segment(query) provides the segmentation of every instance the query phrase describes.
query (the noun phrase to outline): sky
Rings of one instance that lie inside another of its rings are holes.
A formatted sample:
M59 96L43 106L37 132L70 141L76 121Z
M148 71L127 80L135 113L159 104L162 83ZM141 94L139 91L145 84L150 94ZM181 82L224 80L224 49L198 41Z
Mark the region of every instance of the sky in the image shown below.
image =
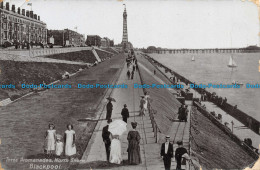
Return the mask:
M123 4L126 4L128 25L128 39L134 46L139 48L151 46L166 48L229 48L244 47L250 45L259 45L259 19L257 7L254 3L248 1L234 0L140 0L49 0L30 0L34 13L40 15L42 21L46 22L48 29L63 29L68 28L74 30L77 26L77 31L82 34L89 35L99 35L102 37L107 37L114 40L116 44L121 43L123 31L123 15L124 8ZM17 7L23 5L22 8L29 9L32 7L26 5L25 0L5 0L5 2L9 2Z

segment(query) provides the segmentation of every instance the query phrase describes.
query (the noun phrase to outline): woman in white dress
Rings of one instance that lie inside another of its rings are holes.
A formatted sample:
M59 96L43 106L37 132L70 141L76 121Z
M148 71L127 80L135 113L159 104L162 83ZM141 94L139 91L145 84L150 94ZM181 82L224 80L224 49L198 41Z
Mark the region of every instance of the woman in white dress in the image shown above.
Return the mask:
M72 156L76 154L76 150L75 139L76 139L75 132L73 129L73 125L69 124L68 126L67 124L67 131L66 129L64 137L65 149L65 155L68 156Z
M111 142L110 160L110 163L120 164L122 160L121 149L121 143L119 139L119 136L118 135L114 135L114 137L112 134L112 138L113 138Z
M144 97L145 101L144 106L144 113L146 114L148 111L148 100L149 96L147 92L145 92L145 96Z
M56 141L55 143L56 137L56 130L54 128L56 127L52 124L49 124L49 128L46 132L45 138L46 142L45 140L46 144L45 149L48 155L53 155L55 151L55 145Z

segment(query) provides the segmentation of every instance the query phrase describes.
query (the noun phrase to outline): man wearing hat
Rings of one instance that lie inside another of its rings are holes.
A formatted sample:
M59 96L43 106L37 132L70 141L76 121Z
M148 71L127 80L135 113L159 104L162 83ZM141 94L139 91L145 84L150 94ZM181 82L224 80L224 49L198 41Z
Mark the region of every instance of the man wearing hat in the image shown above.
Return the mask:
M188 159L190 159L187 151L183 146L183 142L181 141L177 141L178 147L175 151L175 158L177 163L176 170L181 170L182 160L183 158ZM186 161L182 161L185 162L186 165Z
M165 168L165 170L170 170L171 164L171 159L173 156L173 146L170 142L170 136L166 136L166 142L162 144L161 149L161 154L160 154L163 159Z
M103 128L102 133L102 137L105 144L107 159L107 161L109 161L110 153L111 140L110 137L110 132L108 131L109 125L112 121L112 119L108 119L107 122L109 124L104 127Z
M121 113L123 120L123 121L127 123L127 119L129 118L129 112L126 104L124 104L124 108L122 109Z

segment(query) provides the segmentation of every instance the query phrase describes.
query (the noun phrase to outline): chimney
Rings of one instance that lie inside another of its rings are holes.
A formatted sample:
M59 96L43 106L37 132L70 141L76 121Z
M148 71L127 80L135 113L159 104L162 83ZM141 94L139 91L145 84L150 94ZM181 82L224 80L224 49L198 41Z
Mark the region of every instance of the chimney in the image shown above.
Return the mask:
M33 18L33 11L30 11L30 18Z
M29 12L30 11L26 10L26 16L29 17Z
M34 14L34 19L38 20L37 19L37 14Z
M25 9L22 9L22 15L25 16Z
M12 5L12 11L15 12L15 5Z
M3 0L0 4L0 8L3 9Z
M10 11L9 10L9 2L6 2L6 10Z
M19 15L21 10L19 6L17 12Z
M38 20L40 21L40 16L38 16Z

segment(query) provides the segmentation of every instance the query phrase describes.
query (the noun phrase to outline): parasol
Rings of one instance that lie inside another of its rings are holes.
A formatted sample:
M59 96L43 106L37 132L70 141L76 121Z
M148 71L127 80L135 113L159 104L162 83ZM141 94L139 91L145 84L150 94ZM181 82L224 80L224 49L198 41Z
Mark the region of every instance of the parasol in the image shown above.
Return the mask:
M108 131L111 132L112 135L117 135L121 136L127 129L127 123L123 122L125 121L120 120L116 120L112 122L109 124L109 126Z
M109 96L110 97L105 98L108 100L112 100L111 101L115 102L117 101L113 98Z

